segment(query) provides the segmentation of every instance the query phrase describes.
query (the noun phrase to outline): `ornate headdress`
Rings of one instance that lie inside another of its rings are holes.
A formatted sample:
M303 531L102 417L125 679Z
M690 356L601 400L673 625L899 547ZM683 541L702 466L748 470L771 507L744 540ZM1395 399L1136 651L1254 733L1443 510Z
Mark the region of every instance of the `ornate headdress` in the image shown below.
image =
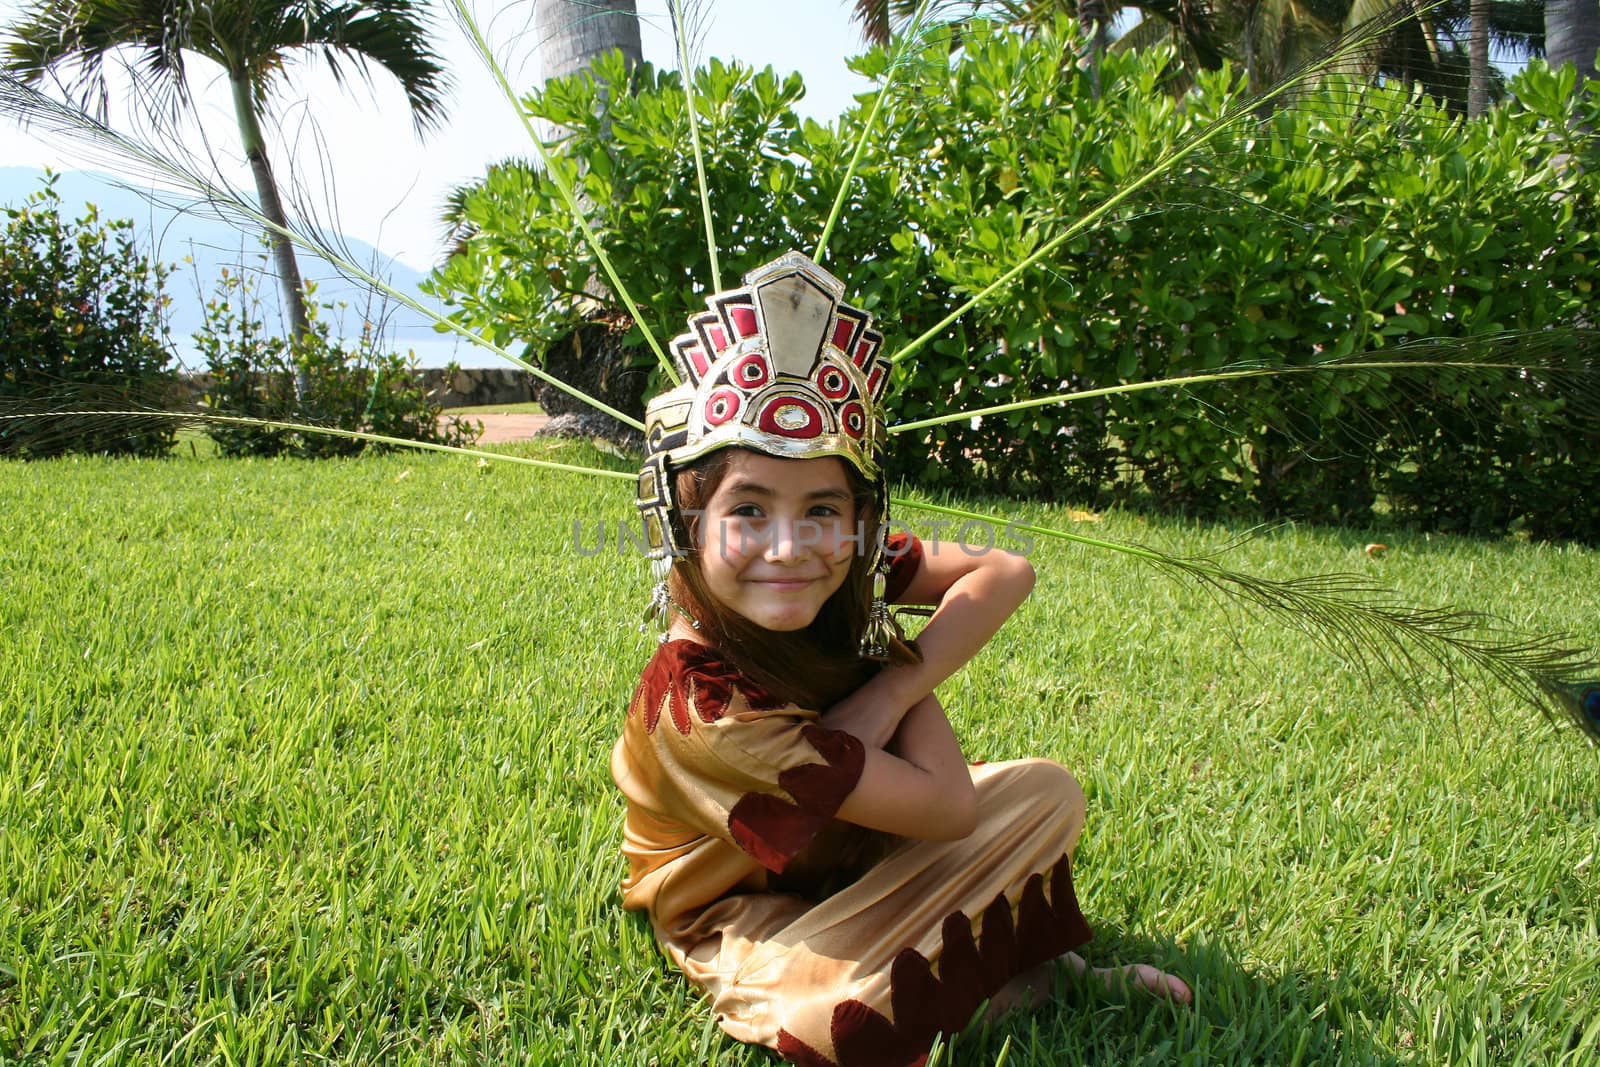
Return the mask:
M706 311L689 318L689 331L674 340L671 347L684 382L650 401L646 413L646 457L639 479L638 502L658 580L650 615L663 613L668 604L665 580L673 558L685 555L689 546L678 544L673 487L675 470L721 448L739 446L781 458L838 457L852 465L875 488L883 519L887 521L887 496L878 457L886 435L879 405L889 377L889 363L881 356L882 338L866 312L843 303L844 284L803 255L792 251L744 275L744 286L709 296ZM884 577L881 544L873 547L874 597L861 654L884 656L890 631L882 596Z

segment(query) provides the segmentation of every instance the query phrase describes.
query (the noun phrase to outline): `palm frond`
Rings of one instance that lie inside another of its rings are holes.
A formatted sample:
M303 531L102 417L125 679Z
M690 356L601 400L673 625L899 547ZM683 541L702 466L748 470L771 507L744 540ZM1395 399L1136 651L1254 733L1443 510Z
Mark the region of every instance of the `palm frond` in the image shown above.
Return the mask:
M406 0L380 0L376 3L343 4L316 8L315 17L304 25L304 49L323 55L337 82L344 84L348 65L370 86L372 66L380 67L396 79L406 94L417 133L438 128L444 120L450 81L440 58L431 47L429 18Z
M36 86L50 79L63 94L103 120L109 110L108 70L119 63L142 74L138 88L158 110L173 115L189 104L184 53L190 42L188 23L178 12L161 3L67 4L41 0L10 26L4 53L4 66L14 75Z
M891 36L891 14L889 0L852 0L852 19L860 25L863 40L868 43L881 45L888 43Z
M0 114L73 146L92 160L99 160L109 170L139 184L180 191L240 225L278 234L298 247L318 255L345 275L419 314L443 330L454 333L630 427L643 430L639 420L601 402L449 318L381 278L339 248L320 230L291 222L287 227L273 222L243 194L210 175L200 167L161 146L124 135L78 109L54 99L10 75L0 72Z

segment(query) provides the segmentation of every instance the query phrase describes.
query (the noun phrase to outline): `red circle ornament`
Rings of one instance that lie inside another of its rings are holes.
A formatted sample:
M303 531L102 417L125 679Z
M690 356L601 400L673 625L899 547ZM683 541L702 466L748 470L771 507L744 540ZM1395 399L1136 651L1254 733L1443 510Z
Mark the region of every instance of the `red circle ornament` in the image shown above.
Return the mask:
M847 376L837 367L828 364L824 364L815 378L819 389L828 399L837 400L845 398L850 393L850 382Z
M713 392L707 401L704 411L705 422L714 426L723 424L736 416L741 408L741 398L734 389L722 388Z
M840 421L843 428L851 437L859 440L864 436L866 425L864 409L860 403L852 402L844 407L840 414Z
M811 401L801 397L787 395L774 398L762 410L758 420L759 428L765 432L784 437L802 439L814 438L821 433L823 425L821 413Z
M746 389L756 389L766 384L771 375L765 357L759 353L752 353L739 360L733 368L731 378L734 384Z

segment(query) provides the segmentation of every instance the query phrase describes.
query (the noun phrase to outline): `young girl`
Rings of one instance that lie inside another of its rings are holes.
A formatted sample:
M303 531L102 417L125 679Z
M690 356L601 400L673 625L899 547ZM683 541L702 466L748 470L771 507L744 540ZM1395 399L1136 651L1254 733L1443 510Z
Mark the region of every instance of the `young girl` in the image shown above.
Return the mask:
M673 346L686 382L650 404L639 504L665 576L652 606L669 626L639 685L612 760L613 775L627 798L625 907L646 910L667 955L709 997L721 1028L739 1040L763 1044L804 1065L904 1065L922 1062L935 1035L961 1030L986 1000L992 1011L1041 998L1058 958L1081 975L1086 965L1071 951L1091 937L1075 897L1069 859L1084 820L1084 796L1068 770L1043 759L968 767L933 689L981 648L1032 589L1033 571L1022 557L880 536L887 500L876 458L883 432L876 408L888 374L867 315L842 303L843 286L805 257L792 253L745 276L746 287L715 295ZM1150 966L1095 972L1186 1003L1188 987ZM884 602L938 605L914 646L901 639Z

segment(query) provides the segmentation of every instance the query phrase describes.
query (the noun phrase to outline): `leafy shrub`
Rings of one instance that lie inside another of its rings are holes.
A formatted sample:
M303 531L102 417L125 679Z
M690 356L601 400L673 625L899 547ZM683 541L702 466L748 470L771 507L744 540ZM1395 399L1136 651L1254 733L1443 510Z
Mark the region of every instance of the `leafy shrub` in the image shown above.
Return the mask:
M1070 22L1029 36L981 26L965 28L957 56L943 38L902 67L848 196L826 263L899 344L923 341L897 369L889 400L891 421L905 422L1119 383L1188 378L1194 385L935 424L897 436L890 474L923 483L1098 502L1137 499L1176 509L1343 521L1365 521L1379 498L1420 526L1491 530L1519 524L1552 536L1596 537L1597 524L1563 486L1600 483L1600 441L1547 387L1562 372L1595 366L1592 350L1547 348L1555 375L1386 369L1201 383L1222 369L1303 367L1337 358L1511 361L1502 334L1581 326L1600 262L1596 205L1600 168L1567 164L1592 148L1574 131L1573 109L1600 120L1600 83L1575 99L1571 82L1535 63L1511 84L1512 102L1471 123L1408 89L1331 80L1302 92L1295 106L1212 130L1217 118L1247 110L1242 86L1229 70L1201 76L1180 102L1169 93L1173 59L1163 50L1106 54L1095 91L1077 63ZM554 162L578 183L599 242L662 340L700 306L710 276L680 80L644 65L604 109L599 83L626 76L618 59L587 76L553 82L524 101L529 112L570 129ZM811 251L871 104L870 97L830 126L796 119L799 80L715 62L694 73L725 287L740 273L789 248ZM583 285L601 266L570 224L549 174L507 165L462 198L463 243L431 284L457 307L455 317L504 341L549 342L593 311ZM1174 148L1208 130L1214 135L1162 179L1130 191L1128 184ZM975 309L961 305L1047 241L1054 250ZM880 82L890 72L889 54L874 49L852 65ZM640 336L635 341L640 366L655 365Z
M54 177L50 175L22 207L5 209L6 221L0 244L0 413L49 411L162 409L171 402L177 382L163 340L167 268L137 251L130 221L104 221L92 205L75 222L63 219ZM71 451L154 456L169 450L175 433L171 425L150 420L18 420L0 424L0 456L47 457Z
M358 345L348 350L332 335L327 316L338 309L308 299L309 333L293 341L268 333L261 324L261 304L251 276L225 270L205 308L205 328L193 337L212 379L205 403L217 414L310 425L448 445L470 445L477 432L459 421L439 427L440 409L415 374L415 360L380 350L371 321L365 321ZM367 448L389 448L358 438L280 428L213 422L206 429L225 456L286 454L311 458L356 454ZM296 396L296 373L302 374L304 389Z

